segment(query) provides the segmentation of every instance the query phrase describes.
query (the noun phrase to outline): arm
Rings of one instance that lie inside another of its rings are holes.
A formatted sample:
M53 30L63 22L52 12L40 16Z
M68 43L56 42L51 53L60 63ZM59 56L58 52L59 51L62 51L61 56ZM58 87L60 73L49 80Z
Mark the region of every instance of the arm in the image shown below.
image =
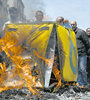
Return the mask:
M89 54L90 56L90 45L88 37L85 32L86 31L82 31L81 36L81 38L86 48L88 56Z

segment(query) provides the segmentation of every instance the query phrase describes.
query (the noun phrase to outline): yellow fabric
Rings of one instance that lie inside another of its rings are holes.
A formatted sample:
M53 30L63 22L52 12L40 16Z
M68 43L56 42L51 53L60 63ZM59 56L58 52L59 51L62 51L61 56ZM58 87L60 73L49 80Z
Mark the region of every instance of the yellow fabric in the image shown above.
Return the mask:
M8 26L7 24L6 30L6 34L5 39L7 36L8 41L12 41L12 39L13 39L18 42L19 42L19 43L24 41L25 39L27 42L27 44L29 44L31 48L36 48L38 52L39 56L44 57L45 56L45 52L48 44L48 39L49 41L50 36L53 26L53 24L47 24L49 25L45 24L41 25L33 24L35 25L27 24L22 25L24 24L9 24ZM44 29L41 30L39 29L44 27L48 27L49 29L48 30L44 30ZM15 31L16 28L17 31Z
M29 50L32 56L34 61L37 62L37 61L41 62L40 64L43 64L43 61L45 61L45 57L44 59L45 56L48 43L53 27L53 24L8 24L5 31L6 31L5 34L5 40L8 40L5 42L12 43L13 41L13 45L15 43L17 45L22 45L25 40L26 42L26 43L28 46L24 47ZM41 73L40 78L41 76L41 81L44 87L43 79L44 75L43 77ZM44 71L44 68L41 68L42 72ZM45 67L42 65L41 65L41 67ZM14 50L16 48L15 46ZM27 47L29 46L29 48Z
M63 57L63 59L61 67L62 73L61 73L64 80L67 81L76 81L77 79L77 65L78 67L77 63L78 65L77 51L77 47L76 42L75 33L70 29L65 28L59 25L56 26L57 31L58 43L58 47L60 51L61 49L62 56L61 61Z
M77 77L77 62L78 64L77 59L78 61L77 55L77 51L76 40L74 32L70 29L67 29L63 27L58 24L54 23L45 23L41 24L11 24L7 25L6 30L6 36L8 40L8 41L12 41L12 38L14 42L16 41L18 45L22 44L23 41L27 41L26 42L30 47L31 52L33 52L33 53L33 57L37 56L38 53L38 57L43 57L43 59L44 59L46 52L46 51L50 37L54 24L57 26L53 28L56 28L57 35L58 49L60 55L59 55L60 65L62 77L65 81L76 81ZM36 51L36 54L34 54L35 53ZM62 54L60 54L61 52ZM60 56L61 55L61 58Z

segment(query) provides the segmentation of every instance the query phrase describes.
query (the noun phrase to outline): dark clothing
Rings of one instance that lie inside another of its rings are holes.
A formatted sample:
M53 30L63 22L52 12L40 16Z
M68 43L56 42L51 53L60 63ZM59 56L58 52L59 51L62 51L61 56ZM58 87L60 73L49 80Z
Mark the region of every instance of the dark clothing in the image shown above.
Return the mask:
M88 40L88 38L85 32L85 31L82 30L78 28L77 27L75 31L74 31L76 35L77 44L78 54L79 56L90 55L90 49L89 51L90 47L90 44Z
M88 57L87 59L87 75L88 81L90 84L90 59Z
M78 59L78 73L77 82L78 82L80 86L85 85L87 85L87 73L86 69L87 65L87 56L86 55L84 56L79 56Z
M87 75L88 81L90 84L90 58L87 58ZM90 45L90 36L88 36L89 42Z
M75 32L76 36L77 45L78 53L78 57L79 55L78 59L79 57L78 62L78 73L77 82L78 82L80 86L88 84L87 83L87 74L86 70L87 62L87 55L90 55L90 49L89 51L90 46L87 35L86 35L85 31L82 30L78 28L76 28L74 32Z
M90 45L90 36L88 36L89 42Z

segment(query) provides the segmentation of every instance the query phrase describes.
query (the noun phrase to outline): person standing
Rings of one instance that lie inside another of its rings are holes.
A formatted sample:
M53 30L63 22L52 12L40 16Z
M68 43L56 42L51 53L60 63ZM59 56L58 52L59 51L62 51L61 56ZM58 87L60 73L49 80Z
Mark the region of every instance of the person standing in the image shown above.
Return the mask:
M56 22L60 24L61 26L65 26L63 24L64 19L65 18L60 16L56 18Z
M83 86L87 85L87 74L86 70L87 62L87 55L90 55L90 46L87 35L86 35L85 31L77 27L77 22L75 21L71 21L70 23L74 32L75 32L77 44L78 54L78 74L77 81L79 85L79 86Z
M87 73L88 71L87 75L88 81L90 84L90 56L88 56L87 61ZM88 28L86 30L86 34L87 34L89 41L89 45L90 43L90 28Z
M60 24L60 25L65 27L68 28L72 29L71 24L70 24L68 19L63 19L65 18L60 16L56 18L56 22Z
M5 23L3 27L3 31L4 31L7 24L16 23L21 23L20 19L19 21L18 13L18 9L14 7L10 7L9 9L9 13L10 19Z
M36 20L35 22L40 23L38 22L42 22L44 15L42 11L38 10L37 12L36 10L36 16L35 14Z
M70 25L68 18L67 20L66 18L63 22L64 27L71 29L72 29L71 23Z

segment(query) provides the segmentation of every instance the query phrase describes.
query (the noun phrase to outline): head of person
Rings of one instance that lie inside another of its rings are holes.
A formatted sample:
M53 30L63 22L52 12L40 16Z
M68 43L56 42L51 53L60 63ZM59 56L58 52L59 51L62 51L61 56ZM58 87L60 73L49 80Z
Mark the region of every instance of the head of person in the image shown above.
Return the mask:
M77 22L75 21L71 21L70 23L72 27L73 31L75 31L77 27Z
M72 29L71 23L70 25L68 18L67 20L66 18L63 22L63 27L64 25L67 29L68 28Z
M43 19L43 12L39 10L38 12L37 10L35 17L36 17L36 21L42 21Z
M89 37L90 35L90 28L87 28L86 31L86 33Z
M13 7L10 7L9 10L9 12L11 20L17 20L18 18L18 12L17 8Z
M56 22L60 24L60 25L63 24L64 18L60 16L56 18Z

